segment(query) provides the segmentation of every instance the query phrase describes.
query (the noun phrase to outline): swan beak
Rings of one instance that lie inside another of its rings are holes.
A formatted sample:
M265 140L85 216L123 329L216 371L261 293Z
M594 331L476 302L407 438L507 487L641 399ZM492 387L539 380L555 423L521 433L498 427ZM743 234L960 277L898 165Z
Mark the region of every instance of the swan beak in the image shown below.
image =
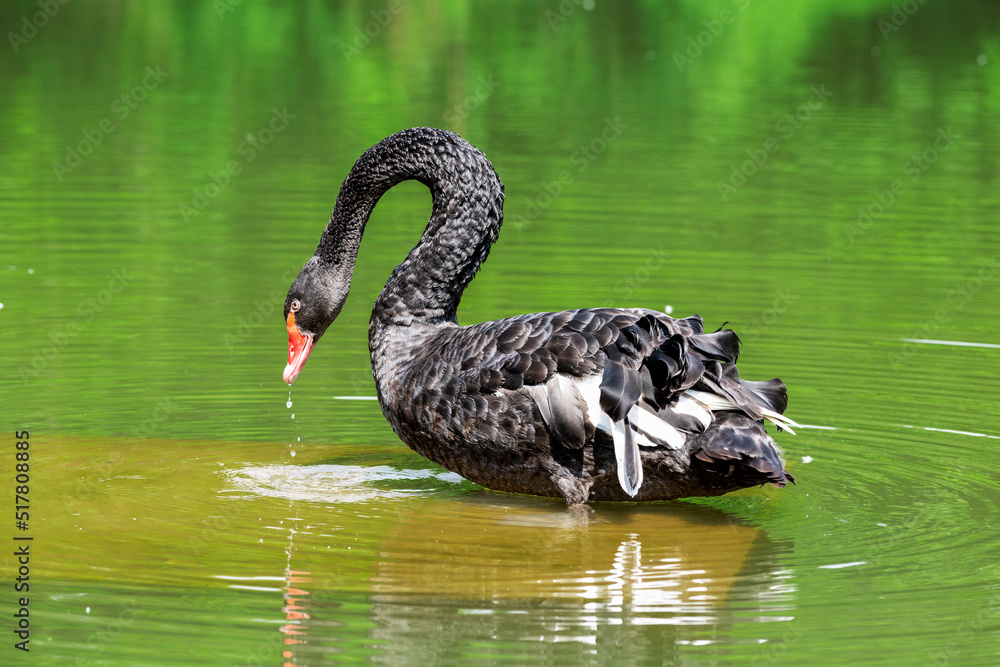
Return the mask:
M287 326L289 337L289 349L288 362L284 370L283 378L286 383L291 385L300 372L310 354L314 344L314 337L300 332L294 321L294 313L289 313L287 320Z

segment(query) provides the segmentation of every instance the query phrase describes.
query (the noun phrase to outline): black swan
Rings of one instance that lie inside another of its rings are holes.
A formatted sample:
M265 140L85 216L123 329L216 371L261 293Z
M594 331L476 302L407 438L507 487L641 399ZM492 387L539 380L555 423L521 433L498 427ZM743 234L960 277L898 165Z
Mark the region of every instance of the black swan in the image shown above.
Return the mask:
M393 272L375 302L369 326L369 349L380 407L398 436L416 452L476 483L493 490L564 498L573 506L592 500L664 500L690 496L712 496L768 482L780 487L795 479L784 469L779 450L762 425L765 418L786 430L797 424L783 415L787 405L786 386L778 379L755 383L740 379L736 365L740 340L730 329L705 334L699 315L677 320L657 311L639 308L600 308L525 315L461 327L456 314L461 296L487 256L501 228L504 188L484 154L453 132L415 127L384 139L361 155L343 184L317 250L290 287L283 309L289 337L289 359L282 378L290 385L347 299L360 241L371 212L385 191L410 178L424 183L432 192L432 213L420 241Z

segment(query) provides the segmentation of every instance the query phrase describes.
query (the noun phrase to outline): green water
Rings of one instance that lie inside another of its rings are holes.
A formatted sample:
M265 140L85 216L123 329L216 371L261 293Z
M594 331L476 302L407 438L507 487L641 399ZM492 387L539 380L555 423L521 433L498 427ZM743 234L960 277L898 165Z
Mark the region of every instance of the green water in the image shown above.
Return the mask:
M32 1L3 5L0 69L0 398L6 439L2 444L2 664L175 665L467 664L710 665L994 665L1000 663L999 485L1000 395L1000 11L990 2L810 2L235 3L68 3L46 18ZM799 486L748 490L720 498L597 508L590 517L571 513L560 502L488 492L429 463L398 442L374 401L337 398L374 396L365 337L371 304L392 268L417 240L430 209L426 188L407 182L384 197L367 228L350 301L290 392L280 379L288 346L279 306L292 277L314 249L341 181L360 152L388 134L417 124L453 128L487 153L507 187L507 224L458 313L464 324L526 312L604 305L670 307L679 316L700 313L712 329L727 321L743 336L742 376L786 380L792 418L812 428L778 436ZM15 537L30 536L30 654L14 649L17 611ZM26 532L14 527L16 431L30 430L30 523Z

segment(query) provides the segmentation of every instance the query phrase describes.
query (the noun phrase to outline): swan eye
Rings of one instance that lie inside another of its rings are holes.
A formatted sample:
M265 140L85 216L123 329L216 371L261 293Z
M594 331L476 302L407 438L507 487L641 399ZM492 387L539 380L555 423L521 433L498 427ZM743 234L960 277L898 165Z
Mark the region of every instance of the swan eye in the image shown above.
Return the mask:
M301 305L299 301L297 300L293 300L290 307L291 312L296 312L300 309Z

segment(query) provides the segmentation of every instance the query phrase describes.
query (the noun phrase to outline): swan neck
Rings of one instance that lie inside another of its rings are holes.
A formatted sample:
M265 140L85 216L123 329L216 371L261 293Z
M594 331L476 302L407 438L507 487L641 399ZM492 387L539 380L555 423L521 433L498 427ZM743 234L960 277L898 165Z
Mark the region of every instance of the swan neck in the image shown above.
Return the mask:
M408 325L419 322L432 323L455 322L457 308L462 294L487 256L502 223L503 188L491 164L480 151L454 133L426 128L418 128L393 135L368 150L357 162L342 187L330 221L316 254L335 273L346 276L349 284L364 228L374 207L385 192L403 180L418 180L429 187L433 202L432 213L420 241L393 272L375 303L372 319L373 323Z

